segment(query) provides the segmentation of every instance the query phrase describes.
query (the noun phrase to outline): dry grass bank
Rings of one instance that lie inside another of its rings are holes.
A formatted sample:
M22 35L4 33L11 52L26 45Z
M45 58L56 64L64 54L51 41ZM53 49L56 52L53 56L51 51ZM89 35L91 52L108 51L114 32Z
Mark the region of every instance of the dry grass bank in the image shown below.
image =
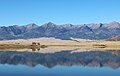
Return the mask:
M85 41L77 42L69 40L63 40L52 38L36 38L32 39L28 39L26 40L24 39L12 40L8 40L0 41L0 49L3 49L8 48L6 49L11 48L15 48L15 49L19 48L17 49L25 48L23 49L28 48L28 49L33 48L38 48L45 45L46 46L50 48L58 49L62 48L63 49L67 49L65 48L69 49L73 49L78 48L86 50L120 50L120 41L101 41L103 40L99 41ZM40 43L40 47L39 45L32 46L32 44L33 42L38 43Z

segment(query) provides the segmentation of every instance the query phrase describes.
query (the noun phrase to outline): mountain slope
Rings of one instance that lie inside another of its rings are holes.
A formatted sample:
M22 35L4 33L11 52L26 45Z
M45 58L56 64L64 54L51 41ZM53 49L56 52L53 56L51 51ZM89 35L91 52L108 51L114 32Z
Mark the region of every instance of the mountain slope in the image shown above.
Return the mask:
M110 41L120 41L120 35L113 37L109 39L106 40Z
M37 25L35 24L27 24L29 25L20 26L16 25L5 27L7 26L4 26L0 27L0 40L13 39L19 38L18 37L18 36L23 34L37 27Z
M35 24L34 23L22 26L19 26L17 25L5 27L5 26L0 27L0 37L1 41L3 39L11 39L24 38L22 39L26 38L30 38L47 37L53 37L63 39L70 39L71 37L76 38L93 39L103 39L112 38L113 36L120 35L120 23L113 21L115 22L111 22L107 24L100 23L98 24L84 24L78 25L68 24L58 25L51 22L46 23L40 26L39 26Z

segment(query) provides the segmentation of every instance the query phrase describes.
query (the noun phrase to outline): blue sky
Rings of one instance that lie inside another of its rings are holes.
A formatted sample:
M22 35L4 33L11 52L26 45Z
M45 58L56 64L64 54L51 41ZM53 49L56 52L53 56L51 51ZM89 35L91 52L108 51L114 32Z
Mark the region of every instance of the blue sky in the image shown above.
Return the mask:
M35 23L40 25L47 22L52 22L58 24L63 24L70 23L75 24L92 23L101 23L99 22L107 23L112 21L116 21L120 22L120 0L0 0L0 25L14 25L12 24L22 25L31 23Z

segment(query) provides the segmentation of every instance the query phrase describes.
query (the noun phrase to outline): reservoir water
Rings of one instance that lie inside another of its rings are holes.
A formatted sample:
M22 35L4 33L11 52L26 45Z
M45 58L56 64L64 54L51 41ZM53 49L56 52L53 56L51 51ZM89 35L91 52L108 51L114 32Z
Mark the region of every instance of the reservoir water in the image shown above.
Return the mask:
M8 51L0 51L0 76L120 76L120 58L119 51L111 50L113 51L93 51L75 52L71 52L71 50L68 51L64 50L64 51L53 53L44 53L30 52L26 52Z

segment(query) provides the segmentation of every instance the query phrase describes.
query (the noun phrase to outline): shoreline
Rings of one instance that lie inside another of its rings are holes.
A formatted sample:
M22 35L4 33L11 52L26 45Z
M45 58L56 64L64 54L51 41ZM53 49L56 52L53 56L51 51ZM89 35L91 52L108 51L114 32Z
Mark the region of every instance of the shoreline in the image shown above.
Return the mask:
M42 42L38 40L39 41L27 40L24 41L23 39L22 41L16 40L7 40L3 41L0 41L0 50L17 49L15 50L20 49L41 49L42 47L42 49L46 48L59 49L63 48L61 49L66 49L66 48L70 50L70 49L74 49L78 48L76 49L89 50L102 50L104 51L107 50L105 51L110 50L120 50L120 41L105 41L101 40L93 41L89 41L77 42L68 40L54 41L55 40L51 41L47 42L47 41ZM39 43L39 45L37 44L31 44L34 42ZM19 41L19 45L18 43Z

